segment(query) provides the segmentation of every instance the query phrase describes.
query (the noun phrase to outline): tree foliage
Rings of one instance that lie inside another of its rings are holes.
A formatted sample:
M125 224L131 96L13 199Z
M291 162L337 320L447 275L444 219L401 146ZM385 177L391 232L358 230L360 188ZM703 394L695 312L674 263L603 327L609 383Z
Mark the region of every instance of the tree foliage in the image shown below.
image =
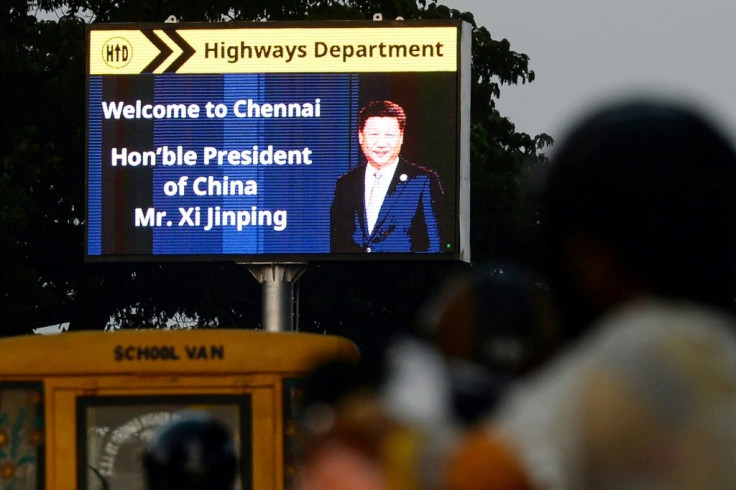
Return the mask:
M260 287L243 266L226 263L83 264L84 221L85 33L86 22L161 21L172 14L182 21L338 19L369 19L379 11L387 18L424 19L461 18L473 25L471 173L471 248L474 258L529 259L535 227L535 212L524 196L524 182L530 170L546 164L542 149L552 142L548 135L531 136L517 131L511 121L498 113L495 103L503 85L533 82L528 56L513 51L508 41L495 39L485 27L477 26L471 13L462 13L431 0L216 0L183 2L171 0L2 0L0 27L0 55L5 67L0 74L2 104L0 142L0 327L4 335L29 332L31 328L62 321L72 321L71 329L101 329L112 317L124 327L160 327L177 315L195 318L201 326L258 327L261 313ZM332 263L313 266L301 280L300 325L306 330L348 335L364 345L380 344L372 341L411 324L416 309L438 282L465 264L413 262L405 263Z

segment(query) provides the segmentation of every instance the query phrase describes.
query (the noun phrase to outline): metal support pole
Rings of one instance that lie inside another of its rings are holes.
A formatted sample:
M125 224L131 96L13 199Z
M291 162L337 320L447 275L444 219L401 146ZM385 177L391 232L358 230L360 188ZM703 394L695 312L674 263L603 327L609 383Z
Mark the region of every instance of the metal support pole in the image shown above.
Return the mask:
M264 329L273 332L280 332L297 330L294 313L295 309L294 294L294 285L307 269L307 265L300 263L269 263L267 264L248 264L248 269L251 273L262 286L262 320Z

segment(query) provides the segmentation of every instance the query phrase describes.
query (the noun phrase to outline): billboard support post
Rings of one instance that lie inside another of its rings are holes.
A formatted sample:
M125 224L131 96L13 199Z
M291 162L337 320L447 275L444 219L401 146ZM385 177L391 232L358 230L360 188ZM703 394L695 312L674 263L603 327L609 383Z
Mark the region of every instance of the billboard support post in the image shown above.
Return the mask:
M277 332L297 330L295 320L294 285L308 268L306 263L258 263L256 264L248 264L248 271L261 283L262 293L262 326L266 331Z

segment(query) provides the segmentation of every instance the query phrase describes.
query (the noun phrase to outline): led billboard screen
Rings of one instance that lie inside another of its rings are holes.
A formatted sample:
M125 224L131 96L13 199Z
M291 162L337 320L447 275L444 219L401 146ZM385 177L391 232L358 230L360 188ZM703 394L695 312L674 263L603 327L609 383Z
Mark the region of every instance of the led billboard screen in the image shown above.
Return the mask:
M368 22L91 25L88 32L87 260L215 260L264 261L380 259L468 259L468 126L469 25L455 21L427 22Z

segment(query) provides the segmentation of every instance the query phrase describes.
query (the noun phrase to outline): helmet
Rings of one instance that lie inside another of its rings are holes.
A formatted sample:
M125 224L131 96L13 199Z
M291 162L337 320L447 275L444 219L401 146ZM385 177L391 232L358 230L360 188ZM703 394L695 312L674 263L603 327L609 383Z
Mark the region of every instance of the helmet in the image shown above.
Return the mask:
M188 414L175 422L162 428L155 436L143 454L143 463L147 490L233 490L236 477L237 467L235 446L229 430L223 423L206 413L200 414Z

